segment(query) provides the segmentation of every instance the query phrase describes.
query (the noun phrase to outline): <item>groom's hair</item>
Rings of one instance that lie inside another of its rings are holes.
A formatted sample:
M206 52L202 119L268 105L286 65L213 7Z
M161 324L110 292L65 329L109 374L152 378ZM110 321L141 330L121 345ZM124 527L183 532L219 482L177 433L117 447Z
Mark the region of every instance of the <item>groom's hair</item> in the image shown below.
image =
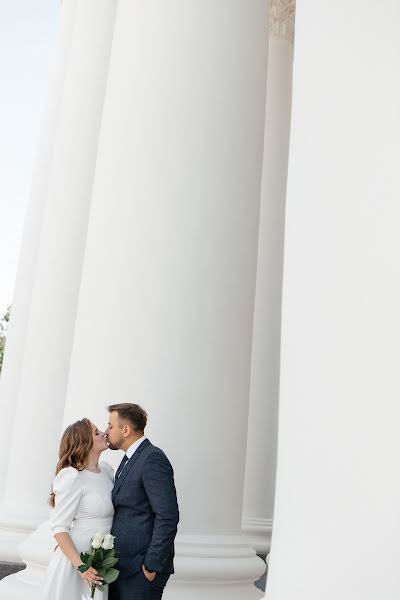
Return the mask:
M134 428L134 431L144 431L147 423L147 414L145 410L137 404L129 403L121 403L119 404L111 405L107 407L109 412L117 412L120 420L127 422Z

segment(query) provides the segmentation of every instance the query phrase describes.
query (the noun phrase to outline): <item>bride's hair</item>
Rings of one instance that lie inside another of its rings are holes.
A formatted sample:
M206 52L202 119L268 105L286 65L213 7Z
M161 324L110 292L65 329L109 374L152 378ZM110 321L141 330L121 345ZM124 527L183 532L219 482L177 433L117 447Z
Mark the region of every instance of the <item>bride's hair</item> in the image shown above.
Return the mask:
M89 453L93 445L92 428L90 420L85 418L70 425L64 432L61 439L59 451L59 460L56 468L55 475L57 475L61 469L68 467L72 467L78 470L83 470L86 465ZM52 488L49 501L50 506L54 508L55 504L55 495Z

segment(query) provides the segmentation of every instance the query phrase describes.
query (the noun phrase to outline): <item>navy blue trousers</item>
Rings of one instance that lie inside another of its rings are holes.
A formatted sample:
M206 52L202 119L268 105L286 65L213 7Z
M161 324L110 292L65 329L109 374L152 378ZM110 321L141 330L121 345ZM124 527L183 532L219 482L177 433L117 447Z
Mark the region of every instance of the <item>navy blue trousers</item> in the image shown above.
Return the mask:
M169 574L157 573L155 578L152 582L148 581L141 568L139 572L128 578L118 579L109 586L109 600L161 600L162 595L166 584L170 576Z

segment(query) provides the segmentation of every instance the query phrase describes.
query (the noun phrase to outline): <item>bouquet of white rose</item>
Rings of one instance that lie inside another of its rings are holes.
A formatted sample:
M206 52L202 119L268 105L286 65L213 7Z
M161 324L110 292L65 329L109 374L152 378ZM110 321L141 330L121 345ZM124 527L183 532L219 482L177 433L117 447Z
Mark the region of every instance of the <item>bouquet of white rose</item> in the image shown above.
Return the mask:
M85 553L81 553L80 557L83 563L78 569L82 573L86 571L91 567L95 569L103 579L102 584L91 584L91 596L86 596L82 595L82 600L89 600L94 597L96 588L103 592L103 586L113 582L119 577L119 571L114 567L119 560L115 557L114 542L114 535L97 532L91 540L91 547Z

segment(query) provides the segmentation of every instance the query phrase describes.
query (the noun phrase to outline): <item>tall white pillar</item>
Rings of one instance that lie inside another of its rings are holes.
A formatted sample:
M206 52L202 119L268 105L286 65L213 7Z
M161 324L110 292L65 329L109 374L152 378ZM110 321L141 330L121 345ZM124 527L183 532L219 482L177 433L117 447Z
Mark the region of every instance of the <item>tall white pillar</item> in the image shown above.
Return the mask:
M7 481L6 475L9 464L12 441L15 432L14 427L19 392L21 383L23 359L25 348L40 242L54 153L54 149L61 109L66 75L69 59L76 8L76 2L72 0L64 5L61 16L57 42L57 47L42 129L40 144L32 181L31 196L26 217L19 261L6 351L0 384L0 404L3 425L2 438L2 451L0 455L0 500L4 500ZM17 515L13 516L8 509L0 512L0 560L20 560L16 546L25 536L33 525L25 523Z
M265 567L241 533L242 503L248 411L248 402L265 105L267 45L266 8L265 0L215 1L180 0L137 3L121 0L119 4L101 136L73 351L64 425L86 413L100 424L107 421L106 404L122 401L140 402L150 413L149 437L166 451L174 466L181 513L177 545L176 572L165 592L166 599L221 600L229 593L239 600L261 596L253 584Z
M270 548L275 487L278 403L279 393L280 343L283 261L284 223L290 128L295 0L272 0L270 11L266 114L258 247L257 276L254 317L251 376L246 468L243 502L243 530L251 537L253 546L260 555L267 555Z
M3 503L0 507L0 546L4 559L18 560L17 542L46 518L48 513L47 500L57 458L76 314L76 309L86 237L101 118L115 15L116 0L86 0L77 4L69 56L50 170L45 209L43 216L35 277L30 304L14 429L10 448ZM62 9L68 13L71 9L69 2L65 2ZM0 597L7 593L0 588Z
M400 149L400 121L399 40L400 6L396 0L387 0L379 16L374 2L313 0L297 4L292 127L287 200L277 489L267 596L268 600L377 600L398 600L400 592L399 548L400 530L400 485L399 466L400 376L399 372L400 304L400 182L397 174Z
M26 216L12 306L12 313L8 331L7 343L0 383L0 409L2 417L2 450L0 454L0 501L4 493L7 470L20 382L24 350L35 275L42 223L44 214L58 123L71 42L76 2L72 0L66 4L61 16L52 75L50 81L49 92L44 114L40 143L31 186L31 195Z

